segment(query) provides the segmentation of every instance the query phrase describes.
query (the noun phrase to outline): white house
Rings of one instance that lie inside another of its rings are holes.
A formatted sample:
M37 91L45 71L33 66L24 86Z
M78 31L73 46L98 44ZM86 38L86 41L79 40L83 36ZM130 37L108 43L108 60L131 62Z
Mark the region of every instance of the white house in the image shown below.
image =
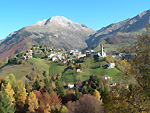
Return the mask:
M101 56L100 52L91 52L91 56L92 56L96 55Z
M110 80L112 78L107 75L104 75L104 79L106 80Z
M115 83L113 83L109 86L112 87L118 85Z
M26 59L26 56L23 56L20 58L25 59Z
M50 59L54 56L56 55L53 53L49 54L47 54L46 57Z
M53 56L52 61L56 61L57 59L58 58L54 57Z
M81 52L80 52L76 49L72 49L74 50L70 50L70 55L76 55L74 56L81 54Z
M108 68L114 68L115 67L115 63L108 63Z
M77 55L77 58L81 58L86 57L86 54L81 54Z
M32 58L32 56L28 56L25 58Z
M82 72L82 70L81 69L77 69L76 72Z
M68 88L74 88L74 84L70 83L68 83Z

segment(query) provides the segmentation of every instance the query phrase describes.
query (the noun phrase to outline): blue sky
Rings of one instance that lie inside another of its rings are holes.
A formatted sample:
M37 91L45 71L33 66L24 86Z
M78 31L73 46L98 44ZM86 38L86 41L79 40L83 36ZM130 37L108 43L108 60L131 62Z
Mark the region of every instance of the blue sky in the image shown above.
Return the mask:
M31 25L35 23L40 20L47 19L53 16L64 16L69 19L76 22L81 23L82 23L95 30L99 30L99 29L108 25L112 23L115 23L124 20L128 18L131 18L149 9L150 9L150 0L0 0L0 40L6 38L10 33L18 30L22 28L23 27Z

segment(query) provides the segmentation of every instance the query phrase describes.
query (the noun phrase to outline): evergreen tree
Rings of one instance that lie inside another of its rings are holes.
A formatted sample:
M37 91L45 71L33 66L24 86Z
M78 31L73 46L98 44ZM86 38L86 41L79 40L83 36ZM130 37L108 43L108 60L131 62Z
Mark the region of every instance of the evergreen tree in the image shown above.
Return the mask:
M58 80L56 83L56 93L60 96L58 97L62 97L60 98L64 97L65 94L63 86Z
M82 94L89 94L89 93L87 89L85 85L82 90Z
M79 69L81 69L81 64L79 64Z
M0 113L14 113L15 111L15 109L13 105L11 105L11 101L9 101L9 98L8 98L6 93L1 91L0 94Z
M32 90L39 90L41 87L38 80L36 79L32 86Z
M29 86L27 82L27 79L25 82L25 88L27 93L29 94L30 90L29 91Z
M90 84L88 88L89 88L89 92L92 96L93 94L95 90L96 89L91 88Z
M80 92L79 94L77 87L75 91L76 99L79 100L80 96Z
M49 79L47 79L43 82L45 83L44 86L45 91L49 94L51 94L52 89L51 88L51 83Z
M33 57L36 58L36 52L34 47L32 47L33 53Z

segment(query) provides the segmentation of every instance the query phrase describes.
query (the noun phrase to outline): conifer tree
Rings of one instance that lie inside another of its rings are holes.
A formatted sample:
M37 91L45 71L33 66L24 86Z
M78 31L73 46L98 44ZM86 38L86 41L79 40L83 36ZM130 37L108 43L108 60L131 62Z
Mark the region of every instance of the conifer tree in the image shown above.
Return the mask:
M0 94L0 113L14 113L15 111L14 105L11 105L11 101L9 101L9 98L8 98L6 93L1 91Z
M80 92L79 94L77 87L75 91L75 93L77 101L80 97Z
M43 82L45 83L44 86L45 91L49 94L51 94L52 89L51 88L51 83L49 79L47 79Z
M30 112L35 112L36 108L37 110L39 106L38 103L38 99L37 99L35 94L33 93L35 92L30 92L28 99L28 103L29 107L28 108Z
M89 94L89 93L86 87L84 86L82 90L82 94Z
M32 86L32 89L35 90L39 90L41 87L38 80L36 79Z
M64 85L60 85L62 84L58 81L57 83L56 81L56 92L59 96L60 97L64 97L65 94L63 86Z
M29 94L30 90L29 91L29 86L26 80L25 83L25 88L27 93Z

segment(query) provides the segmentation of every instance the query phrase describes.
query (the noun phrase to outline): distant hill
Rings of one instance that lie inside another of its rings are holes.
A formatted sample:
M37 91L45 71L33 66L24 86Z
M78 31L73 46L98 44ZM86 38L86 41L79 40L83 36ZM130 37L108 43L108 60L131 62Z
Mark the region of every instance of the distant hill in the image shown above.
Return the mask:
M89 48L93 48L97 47L99 43L103 41L104 42L107 44L113 45L124 44L132 44L136 42L136 40L138 37L146 34L146 24L147 26L150 22L150 10L147 10L136 16L132 18L129 18L125 20L118 23L114 23L102 28L95 33L96 34L91 35L89 39L86 40L86 42Z
M31 46L35 44L38 45L46 45L49 47L53 46L57 48L65 48L69 49L73 48L80 49L80 50L86 48L87 46L88 45L84 42L89 38L89 35L95 32L95 31L87 27L86 25L79 23L74 22L62 16L56 16L48 19L46 19L42 21L40 21L34 24L23 28L17 31L12 33L4 39L5 40L0 43L0 59L2 59L8 56L12 56L17 53L23 50L27 50L32 47Z

